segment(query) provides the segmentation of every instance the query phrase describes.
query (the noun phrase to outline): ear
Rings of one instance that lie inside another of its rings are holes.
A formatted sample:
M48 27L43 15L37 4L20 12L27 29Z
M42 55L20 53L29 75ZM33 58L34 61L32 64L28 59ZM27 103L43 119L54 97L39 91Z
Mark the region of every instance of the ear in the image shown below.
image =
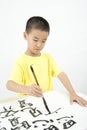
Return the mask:
M25 40L27 40L27 33L25 31L23 34Z

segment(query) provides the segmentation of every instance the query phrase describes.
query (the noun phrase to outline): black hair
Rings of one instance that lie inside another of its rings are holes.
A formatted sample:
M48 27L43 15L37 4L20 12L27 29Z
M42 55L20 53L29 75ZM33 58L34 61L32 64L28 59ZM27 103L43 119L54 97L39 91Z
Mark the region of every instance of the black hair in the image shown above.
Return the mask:
M39 29L43 31L45 31L49 33L50 31L50 27L48 21L42 17L38 16L34 16L29 19L28 20L26 24L26 29L24 30L28 33L33 29Z

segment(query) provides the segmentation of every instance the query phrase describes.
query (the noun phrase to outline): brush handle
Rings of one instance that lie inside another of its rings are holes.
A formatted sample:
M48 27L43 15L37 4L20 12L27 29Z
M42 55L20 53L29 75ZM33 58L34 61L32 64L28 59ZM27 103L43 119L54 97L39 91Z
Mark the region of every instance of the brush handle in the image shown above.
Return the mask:
M39 87L39 83L35 74L34 70L32 66L30 66L30 68L32 72L36 82ZM49 109L48 106L44 97L42 97L45 107L49 113L50 115L51 113Z
M30 66L30 68L33 74L35 80L38 86L39 86L39 83L35 74L34 70L32 66Z

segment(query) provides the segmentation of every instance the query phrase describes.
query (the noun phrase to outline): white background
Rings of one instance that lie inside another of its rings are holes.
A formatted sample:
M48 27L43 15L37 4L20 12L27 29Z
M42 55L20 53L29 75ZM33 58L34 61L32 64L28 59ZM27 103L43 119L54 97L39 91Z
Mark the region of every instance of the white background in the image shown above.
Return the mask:
M53 56L57 63L64 72L66 72L75 90L86 94L87 96L87 78L86 80L87 74L87 44L86 46L87 40L87 0L0 0L0 99L9 98L7 97L11 96L15 94L11 92L6 89L6 83L8 79L13 65L16 58L20 55L26 50L27 44L23 37L23 33L25 29L25 25L27 20L32 16L41 16L47 19L50 24L51 30L50 34L47 41L46 45L43 51L48 52ZM61 84L58 80L54 79L54 88L60 91L62 85Z

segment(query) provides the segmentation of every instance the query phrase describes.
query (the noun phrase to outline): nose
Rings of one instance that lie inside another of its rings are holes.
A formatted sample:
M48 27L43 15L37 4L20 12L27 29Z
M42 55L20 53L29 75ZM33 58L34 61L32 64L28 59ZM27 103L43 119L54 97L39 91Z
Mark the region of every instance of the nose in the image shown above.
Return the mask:
M37 47L41 47L41 43L39 41L36 45Z

